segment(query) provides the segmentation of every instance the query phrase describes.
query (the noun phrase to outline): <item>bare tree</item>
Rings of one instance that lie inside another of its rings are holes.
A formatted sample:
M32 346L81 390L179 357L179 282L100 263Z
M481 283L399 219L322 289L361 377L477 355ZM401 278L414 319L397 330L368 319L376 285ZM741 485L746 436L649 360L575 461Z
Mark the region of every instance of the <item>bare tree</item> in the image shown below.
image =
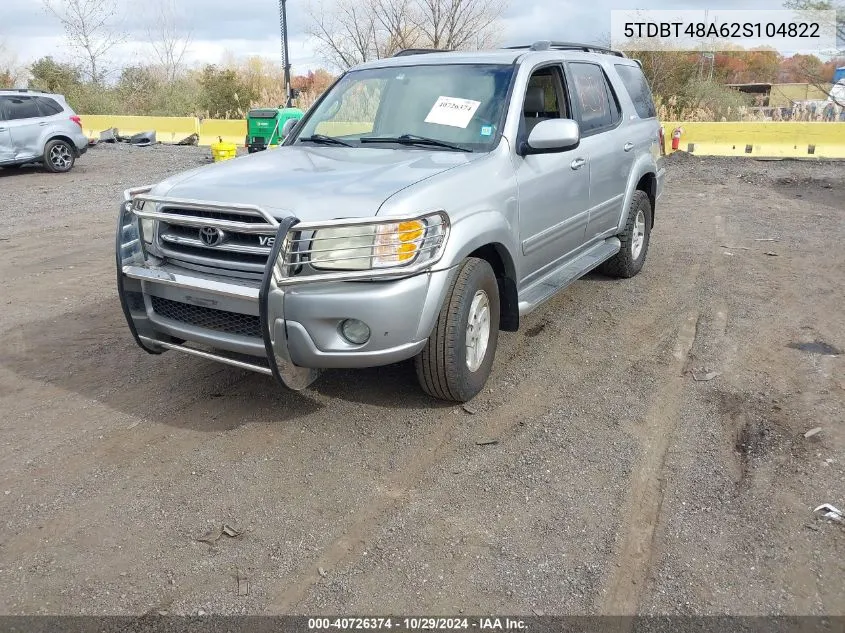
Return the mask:
M116 26L118 11L118 0L42 0L46 11L59 20L72 47L76 49L82 61L84 77L94 83L99 83L104 79L106 72L105 60L110 50L125 39L125 35Z
M841 52L845 52L845 2L834 2L830 0L786 0L784 7L800 12L806 12L811 14L816 11L836 11L836 44ZM845 107L845 100L838 91L835 95L830 82L819 75L817 69L807 64L801 63L799 67L807 82L826 94L841 107Z
M5 40L0 39L0 88L9 88L19 86L25 79L26 73L24 68L19 64L17 55L11 49L7 44Z
M168 82L172 82L180 73L183 69L185 57L188 51L192 36L191 31L180 28L180 17L176 9L175 0L159 0L153 6L150 21L146 29L147 38L151 45L156 63L161 67Z
M836 37L837 47L845 49L845 2L834 2L831 0L787 0L783 3L785 8L794 10L800 12L806 12L812 16L812 13L818 11L836 11Z
M494 45L498 41L497 26L509 0L321 0L317 6L312 5L308 8L312 23L308 33L320 42L324 56L331 64L342 69L370 60L389 56L404 48L421 47L456 49L484 48Z
M452 50L489 47L498 43L498 30L499 22L507 6L507 0L416 0L416 7L412 18L427 46Z
M327 9L322 1L316 6L312 4L307 9L312 22L308 30L311 36L318 40L324 57L330 64L343 69L380 57L376 32L377 21L371 0L358 1L354 0L342 0Z

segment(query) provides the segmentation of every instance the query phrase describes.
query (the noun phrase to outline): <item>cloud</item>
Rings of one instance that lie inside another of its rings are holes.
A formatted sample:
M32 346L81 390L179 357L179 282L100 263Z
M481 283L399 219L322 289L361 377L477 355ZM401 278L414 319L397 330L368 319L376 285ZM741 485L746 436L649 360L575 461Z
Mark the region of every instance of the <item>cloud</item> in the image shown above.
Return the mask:
M188 57L195 64L218 62L225 52L240 56L257 55L271 59L280 59L280 29L277 3L270 0L174 0L180 22L191 29L192 42ZM610 35L610 10L642 8L642 0L512 0L502 23L501 39L505 45L525 44L542 39L599 42ZM29 62L48 53L59 58L70 58L60 23L44 11L41 0L0 0L0 37L22 62ZM157 0L118 0L126 3L120 12L121 27L128 35L127 42L114 51L113 66L121 66L142 60L148 55L145 29ZM315 43L307 35L308 17L305 8L308 0L287 0L291 63L295 72L306 72L322 65ZM705 8L708 3L699 1L649 0L648 9L688 9ZM772 0L745 0L732 8L755 9L772 9Z

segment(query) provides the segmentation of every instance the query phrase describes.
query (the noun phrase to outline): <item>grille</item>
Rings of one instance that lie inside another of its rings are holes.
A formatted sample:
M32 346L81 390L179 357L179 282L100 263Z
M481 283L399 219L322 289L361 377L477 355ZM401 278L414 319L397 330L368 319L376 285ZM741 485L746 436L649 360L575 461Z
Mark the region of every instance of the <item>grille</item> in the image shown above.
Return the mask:
M175 219L170 222L161 222L158 231L159 235L158 244L162 253L167 259L215 268L259 275L263 273L270 246L262 247L259 236L254 234L239 233L235 231L225 231L225 239L216 246L208 247L199 240L199 228L181 225ZM177 207L166 207L163 211L171 215L231 221L267 226L266 238L274 236L273 227L268 224L264 218L243 213L194 209L181 209ZM167 236L190 238L180 243L168 240ZM241 247L250 247L259 252L244 252Z
M169 207L165 207L163 212L173 215L179 215L234 221L245 223L252 223L263 224L267 222L261 217L247 214L231 213L194 209L184 209Z
M150 296L153 310L161 316L195 326L241 336L262 337L259 317L198 306L170 300L155 296Z

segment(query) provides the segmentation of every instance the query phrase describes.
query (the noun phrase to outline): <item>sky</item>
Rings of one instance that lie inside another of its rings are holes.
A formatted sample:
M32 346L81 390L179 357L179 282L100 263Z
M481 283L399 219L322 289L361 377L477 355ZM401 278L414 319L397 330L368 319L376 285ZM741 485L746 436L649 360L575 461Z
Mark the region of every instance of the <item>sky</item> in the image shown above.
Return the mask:
M770 0L731 0L715 5L706 2L661 0L511 0L503 20L501 39L505 45L522 44L544 39L595 42L610 37L610 11L614 9L764 9L781 8ZM277 0L173 0L183 25L193 32L188 61L198 64L219 62L226 53L241 57L256 55L273 60L280 60L280 37ZM21 66L47 54L59 59L69 59L71 54L58 21L44 10L41 0L0 0L0 44L12 51ZM305 8L309 0L287 0L290 56L294 74L303 73L326 65L319 56L316 45L307 35L308 17ZM123 27L130 37L114 54L112 65L121 66L149 60L150 52L145 42L144 26L149 18L138 7L149 7L157 1L121 0L136 9L122 11Z

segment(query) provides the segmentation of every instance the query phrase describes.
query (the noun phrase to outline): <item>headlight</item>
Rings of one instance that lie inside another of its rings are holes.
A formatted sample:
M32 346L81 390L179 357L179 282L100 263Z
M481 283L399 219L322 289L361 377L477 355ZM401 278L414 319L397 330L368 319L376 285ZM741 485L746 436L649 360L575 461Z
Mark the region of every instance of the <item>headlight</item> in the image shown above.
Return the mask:
M144 242L152 244L153 240L155 224L155 221L151 219L141 219L141 228Z
M445 214L438 213L416 219L385 223L353 225L317 230L312 237L309 250L299 254L309 256L311 265L317 269L340 270L367 270L378 268L398 267L433 259L439 251L445 237L448 222Z
M153 241L155 226L155 221L151 219L140 219L140 226L143 239L145 243L151 244ZM145 200L133 200L133 208L137 210L143 210L145 206ZM152 206L154 210L156 205L152 204Z

